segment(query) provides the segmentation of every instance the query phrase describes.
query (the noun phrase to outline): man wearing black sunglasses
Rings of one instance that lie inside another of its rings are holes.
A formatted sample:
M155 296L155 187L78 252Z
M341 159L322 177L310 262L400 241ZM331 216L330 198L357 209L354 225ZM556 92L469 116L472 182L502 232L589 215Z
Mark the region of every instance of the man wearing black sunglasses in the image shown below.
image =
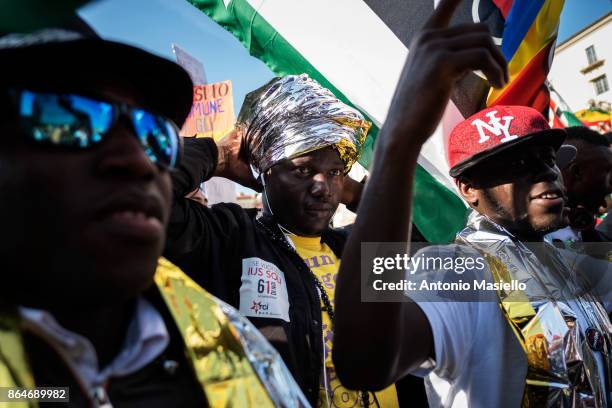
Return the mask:
M179 161L180 143L176 123L182 123L191 107L192 85L187 74L173 63L127 45L101 40L79 20L68 27L42 30L28 34L14 33L0 36L0 223L3 233L0 257L3 262L0 290L0 389L13 392L0 398L17 398L26 387L68 387L66 391L50 394L75 406L198 406L230 404L260 406L286 405L303 406L308 404L275 351L252 326L232 308L212 297L166 260L159 261L171 205L171 182L169 172ZM29 397L45 400L40 392Z

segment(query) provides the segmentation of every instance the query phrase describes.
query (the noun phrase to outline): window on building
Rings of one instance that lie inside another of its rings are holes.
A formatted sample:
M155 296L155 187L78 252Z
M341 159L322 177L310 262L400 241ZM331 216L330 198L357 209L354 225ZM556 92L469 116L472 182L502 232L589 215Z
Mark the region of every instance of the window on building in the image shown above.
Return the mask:
M589 66L597 61L597 56L595 51L594 46L589 46L586 50L587 58Z
M596 94L599 95L609 90L609 85L606 74L601 76L597 78L596 78L592 81L594 84Z

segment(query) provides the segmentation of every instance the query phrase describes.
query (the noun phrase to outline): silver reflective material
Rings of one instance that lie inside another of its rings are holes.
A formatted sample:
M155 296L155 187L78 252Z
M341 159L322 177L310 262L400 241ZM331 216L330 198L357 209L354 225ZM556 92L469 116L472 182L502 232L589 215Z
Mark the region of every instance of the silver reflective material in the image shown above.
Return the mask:
M215 299L221 309L225 314L232 325L239 333L239 339L243 346L248 359L276 407L285 407L290 408L311 407L308 401L286 367L277 351L272 347L258 330L245 318L240 315L236 310L218 299Z
M305 74L277 78L246 96L237 121L237 127L243 131L249 157L249 162L257 176L283 159L289 159L328 146L333 146L339 153L345 165L345 174L357 160L371 124L365 120L360 112L338 100L333 93Z
M579 281L575 273L552 245L542 243L532 250L516 239L507 231L480 214L473 212L470 216L467 227L457 235L456 242L470 246L483 254L496 281L515 279L526 284L526 289L511 292L499 291L498 294L503 314L516 335L526 354L528 367L522 405L532 407L606 407L609 400L611 367L610 354L612 326L604 308ZM587 327L581 327L570 304L580 309L591 327L597 328L605 339L601 354L606 378L601 378L595 360L595 355L584 334ZM533 251L539 252L537 258Z
M0 50L7 49L54 43L58 42L73 41L84 39L86 38L80 33L57 28L47 28L31 33L13 33L0 37Z

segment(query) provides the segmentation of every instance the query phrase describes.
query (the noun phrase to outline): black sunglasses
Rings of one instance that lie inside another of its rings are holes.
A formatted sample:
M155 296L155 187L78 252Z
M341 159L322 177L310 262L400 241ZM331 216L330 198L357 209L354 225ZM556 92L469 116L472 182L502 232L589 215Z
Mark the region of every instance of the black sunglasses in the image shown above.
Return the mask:
M171 120L143 109L123 104L108 102L74 94L44 93L26 90L13 91L8 92L15 102L20 123L28 139L37 143L65 148L79 149L87 149L97 145L104 140L109 131L122 114L131 120L137 140L151 161L163 168L173 168L177 165L181 149L181 139L178 133L178 128Z

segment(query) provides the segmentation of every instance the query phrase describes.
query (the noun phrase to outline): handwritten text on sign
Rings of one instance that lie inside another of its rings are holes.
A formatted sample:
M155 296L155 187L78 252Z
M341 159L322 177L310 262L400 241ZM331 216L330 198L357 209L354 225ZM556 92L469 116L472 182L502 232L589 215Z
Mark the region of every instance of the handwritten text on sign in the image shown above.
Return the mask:
M218 139L222 137L233 129L234 123L234 117L232 85L230 80L221 82L204 85L194 85L193 90L193 103L191 111L181 130L181 135L186 136L211 137Z

